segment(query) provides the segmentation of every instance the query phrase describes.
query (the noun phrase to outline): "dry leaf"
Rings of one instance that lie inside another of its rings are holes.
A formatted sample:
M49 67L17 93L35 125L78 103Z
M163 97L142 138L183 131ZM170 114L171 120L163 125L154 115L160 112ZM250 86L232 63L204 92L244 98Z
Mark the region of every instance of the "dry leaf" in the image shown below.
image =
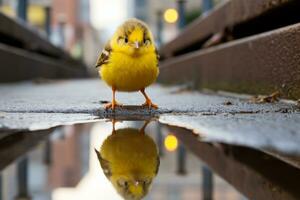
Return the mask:
M253 103L271 103L278 102L279 100L280 93L277 91L268 96L255 96L250 99L250 102Z

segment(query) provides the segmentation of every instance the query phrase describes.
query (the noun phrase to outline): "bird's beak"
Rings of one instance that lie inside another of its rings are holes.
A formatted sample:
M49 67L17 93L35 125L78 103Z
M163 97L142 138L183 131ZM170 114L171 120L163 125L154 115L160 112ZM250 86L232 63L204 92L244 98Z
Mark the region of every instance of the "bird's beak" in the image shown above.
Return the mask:
M134 42L134 47L135 49L139 49L139 42L137 41Z
M135 186L143 185L143 181L137 180L136 180L132 183L134 183L134 187Z

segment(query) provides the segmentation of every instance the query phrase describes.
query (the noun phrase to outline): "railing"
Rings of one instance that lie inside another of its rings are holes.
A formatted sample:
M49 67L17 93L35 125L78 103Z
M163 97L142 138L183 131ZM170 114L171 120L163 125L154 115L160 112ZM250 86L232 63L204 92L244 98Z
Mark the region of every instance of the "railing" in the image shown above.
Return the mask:
M255 0L251 1L245 0L233 0L226 1L207 15L200 18L187 27L172 41L163 46L160 51L162 57L160 81L164 83L191 83L193 87L197 89L206 88L214 90L224 90L232 92L259 94L267 94L278 90L284 98L300 99L300 79L298 74L300 69L300 60L299 56L300 46L300 16L298 13L300 6L300 2L293 0L282 1L278 0Z
M14 20L0 13L0 59L2 62L0 69L0 82L8 82L40 78L62 78L87 77L87 68L81 61L73 59L70 55L52 44L35 30L26 24L21 20Z

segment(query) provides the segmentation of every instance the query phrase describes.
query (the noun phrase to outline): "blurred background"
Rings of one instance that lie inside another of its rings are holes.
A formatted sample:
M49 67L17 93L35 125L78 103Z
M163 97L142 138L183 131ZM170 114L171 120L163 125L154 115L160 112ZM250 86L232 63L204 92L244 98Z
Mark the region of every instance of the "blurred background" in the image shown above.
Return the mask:
M190 90L208 89L222 91L221 95L234 95L230 92L254 95L253 97L233 106L237 111L222 114L215 117L216 113L203 113L199 116L215 118L217 122L214 126L223 128L229 137L236 138L236 132L245 133L242 144L257 134L257 130L264 127L255 141L259 144L261 140L276 144L291 140L294 145L293 137L297 138L299 117L290 104L287 108L275 104L258 111L249 106L249 111L243 106L249 103L273 103L278 100L274 94L281 94L288 99L297 99L300 106L299 45L300 19L299 15L300 1L264 0L139 0L0 0L0 81L3 85L0 94L10 100L3 101L8 108L8 112L0 112L0 118L17 124L26 119L26 114L33 114L38 120L38 127L44 127L44 122L51 121L52 113L72 121L68 114L89 114L84 103L96 105L96 109L90 112L98 114L98 106L107 101L94 96L95 101L88 101L92 92L80 92L82 83L78 79L97 75L94 65L104 45L118 26L127 19L133 17L143 20L149 25L155 37L156 43L164 60L161 64L160 83L185 85L173 93L185 95ZM179 200L216 199L245 200L247 195L267 199L288 194L299 196L298 181L300 176L299 169L296 174L293 166L299 167L299 158L293 155L292 159L273 152L250 150L243 151L239 148L221 143L208 143L197 141L203 155L195 155L184 144L190 145L195 133L180 130L177 134L171 127L156 123L148 125L147 132L158 146L161 162L159 173L154 182L152 191L145 199ZM8 133L6 127L0 125L0 188L0 200L16 200L117 199L121 198L104 176L94 151L112 131L111 123L102 122L87 124L83 123L38 131L25 130ZM43 97L31 99L32 87L53 96L54 101L40 101ZM211 162L223 173L221 178L211 170L198 157L214 158ZM71 78L73 96L66 96L66 82L53 80ZM76 109L66 109L62 112L64 98L76 100L70 102ZM226 120L231 118L238 122L238 126L231 132ZM140 122L129 121L120 126L134 128L141 127ZM275 167L270 155L284 160L285 164L277 161L284 170ZM53 90L45 91L49 83L60 89L57 95ZM231 106L236 102L218 100L225 106ZM273 126L273 115L280 116L277 125ZM247 175L247 183L244 176L236 177L236 170ZM33 83L26 89L28 82L21 82L18 87L16 82L29 80ZM48 118L41 120L40 114L46 114ZM249 118L241 118L240 114L249 114ZM282 122L286 128L275 128ZM227 163L232 163L231 168L223 168ZM42 105L35 109L35 101ZM264 97L256 96L259 94L271 95ZM278 133L282 137L274 137L274 133ZM13 115L18 117L7 117L8 113ZM263 172L259 169L265 163ZM209 50L205 49L213 46L217 47ZM252 126L255 120L258 126ZM55 110L57 104L62 106ZM261 179L263 173L268 175ZM219 94L213 98L221 98ZM78 101L84 102L77 106ZM294 173L292 176L284 175Z
M28 24L36 28L42 35L47 36L52 43L63 48L75 58L79 59L83 59L87 66L91 67L90 72L95 74L96 73L93 67L99 53L102 49L103 45L109 38L117 27L126 19L131 17L135 17L144 21L151 27L156 39L157 46L169 41L177 35L181 27L190 23L209 9L221 2L223 0L188 0L184 1L168 0L161 0L159 1L149 0L66 0L62 1L58 0L0 0L0 11L11 18L24 18ZM27 13L22 15L22 7L26 7ZM184 18L184 25L180 23L180 17Z

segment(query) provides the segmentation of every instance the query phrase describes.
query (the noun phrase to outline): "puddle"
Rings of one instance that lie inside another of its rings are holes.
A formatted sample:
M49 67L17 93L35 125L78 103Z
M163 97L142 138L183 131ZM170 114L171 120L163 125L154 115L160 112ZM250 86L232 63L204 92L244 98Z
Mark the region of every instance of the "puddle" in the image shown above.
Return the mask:
M10 200L31 197L31 199L43 200L110 199L116 200L121 199L172 200L215 199L274 199L300 199L298 188L300 180L300 172L297 167L298 155L286 158L277 152L265 151L222 143L204 137L182 128L161 124L157 120L131 121L119 120L114 123L110 121L103 121L86 124L69 125L54 129L48 133L34 133L8 135L0 140L0 167L1 171L0 182L0 200Z
M269 151L288 156L295 156L300 157L300 138L298 132L300 129L300 124L295 121L299 119L300 115L296 114L288 114L284 116L277 113L264 114L224 115L226 114L211 116L199 115L172 115L164 114L159 117L159 122L175 127L180 127L183 129L191 130L195 133L199 135L201 141L204 141L212 143L224 143L232 145L243 146L260 150Z

